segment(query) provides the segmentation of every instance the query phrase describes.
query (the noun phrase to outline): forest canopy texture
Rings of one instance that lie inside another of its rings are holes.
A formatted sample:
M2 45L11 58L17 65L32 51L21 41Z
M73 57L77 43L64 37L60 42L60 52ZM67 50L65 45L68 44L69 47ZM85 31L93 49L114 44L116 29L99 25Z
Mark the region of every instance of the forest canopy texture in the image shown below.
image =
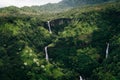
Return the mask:
M54 6L53 9L47 13L46 11L42 11L40 7L36 8L35 6L31 7L27 7L19 8L13 6L2 8L0 8L0 80L80 80L80 76L81 77L86 80L120 80L120 2L116 0L117 1L109 0L70 0L64 0L57 4L49 4L53 6L60 4L68 6L67 10L55 11ZM48 54L46 60L46 49ZM49 6L43 8L50 8ZM50 27L52 32L50 34Z

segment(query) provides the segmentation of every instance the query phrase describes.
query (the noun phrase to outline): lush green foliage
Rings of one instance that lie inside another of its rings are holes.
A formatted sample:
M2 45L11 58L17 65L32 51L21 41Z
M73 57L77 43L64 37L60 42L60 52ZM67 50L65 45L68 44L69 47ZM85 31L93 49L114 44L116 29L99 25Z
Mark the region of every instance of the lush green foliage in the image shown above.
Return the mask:
M50 15L38 15L33 16L25 15L17 15L15 14L20 14L19 9L15 8L15 12L18 11L18 13L14 14L8 14L0 16L0 80L79 80L79 76L81 75L86 80L120 80L120 58L119 60L120 54L120 45L120 30L119 32L120 26L120 2L116 3L115 1L115 3L111 3L93 6L91 7L87 7L83 9L79 8L73 9L69 11L59 14L53 14L50 18ZM47 23L47 19L45 19L49 16L51 25L51 28L53 33L51 34L49 33ZM49 63L45 59L45 54L44 50L45 46L48 46ZM109 54L107 60L105 57L106 45L107 47L106 43L110 44ZM14 7L7 8L8 11L10 8L10 13L14 13ZM54 18L58 18L61 17L61 19L58 19L50 20ZM6 13L3 8L3 10L1 13ZM66 22L65 18L67 18L68 22ZM52 16L55 15L54 17Z

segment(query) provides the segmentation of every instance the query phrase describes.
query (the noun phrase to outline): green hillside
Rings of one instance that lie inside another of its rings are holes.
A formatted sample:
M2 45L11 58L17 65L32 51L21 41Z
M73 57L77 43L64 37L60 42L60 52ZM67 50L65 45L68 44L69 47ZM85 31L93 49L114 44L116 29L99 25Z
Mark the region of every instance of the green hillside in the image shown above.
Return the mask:
M44 14L37 12L34 10L28 9L24 10L13 6L0 9L0 80L79 80L80 76L86 80L120 80L120 29L120 2L118 1L116 2L112 2L100 4L93 5L89 5L84 7L78 6L80 7L73 8L67 11L59 13L49 14L48 13ZM47 51L49 59L46 62L46 57L45 50L47 46ZM50 24L52 33L49 32L48 19ZM108 54L106 57L106 53ZM65 0L63 1L69 1ZM28 12L25 11L28 10ZM107 47L108 51L107 53ZM109 43L109 48L108 47Z
M66 11L72 8L80 6L81 7L88 5L100 4L101 3L112 1L117 1L115 0L63 0L58 3L57 3L53 4L55 3L51 4L51 3L41 6L35 6L29 7L36 11L41 12L49 12L52 13L50 12L54 13L52 12L57 13L64 11Z
M88 6L91 5L89 6L93 5L100 4L113 1L113 2L118 0L70 0L72 1L68 0L63 0L58 3L50 3L40 6L35 6L35 5L30 7L26 6L20 8L14 7L16 6L11 6L4 8L0 8L0 12L8 13L6 12L12 13L16 13L17 12L29 14L38 13L59 13L65 11L67 11L73 8L79 7L83 8L82 7Z

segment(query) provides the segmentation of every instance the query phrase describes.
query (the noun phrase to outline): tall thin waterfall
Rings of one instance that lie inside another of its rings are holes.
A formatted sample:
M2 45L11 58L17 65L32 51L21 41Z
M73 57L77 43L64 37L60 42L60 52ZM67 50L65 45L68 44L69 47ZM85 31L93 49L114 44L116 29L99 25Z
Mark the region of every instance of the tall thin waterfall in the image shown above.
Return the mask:
M45 56L47 62L48 61L49 61L48 53L47 49L48 47L46 45L45 49L45 53L46 57Z
M106 54L106 60L108 58L109 50L109 43L107 43Z
M48 26L49 28L49 32L52 33L50 23L50 21L47 21Z
M80 77L80 80L83 80L82 76L78 76Z

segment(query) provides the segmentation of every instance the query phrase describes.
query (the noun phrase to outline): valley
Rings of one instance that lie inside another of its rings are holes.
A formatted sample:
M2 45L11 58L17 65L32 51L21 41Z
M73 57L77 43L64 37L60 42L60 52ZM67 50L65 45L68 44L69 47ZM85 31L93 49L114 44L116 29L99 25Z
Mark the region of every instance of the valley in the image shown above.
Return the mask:
M64 11L62 10L56 11L56 9L51 9L54 11L48 12L46 8L49 10L50 7L44 7L42 12L41 8L35 9L29 7L18 8L13 6L2 8L0 8L0 80L120 80L120 29L120 1L114 1L106 2L110 0L95 0L95 2L91 1L84 0L83 7L79 6L83 0L71 0L71 2L67 0L63 0L62 2L53 5L59 6L58 4L65 5L61 7L66 7ZM69 2L69 7L68 5Z

